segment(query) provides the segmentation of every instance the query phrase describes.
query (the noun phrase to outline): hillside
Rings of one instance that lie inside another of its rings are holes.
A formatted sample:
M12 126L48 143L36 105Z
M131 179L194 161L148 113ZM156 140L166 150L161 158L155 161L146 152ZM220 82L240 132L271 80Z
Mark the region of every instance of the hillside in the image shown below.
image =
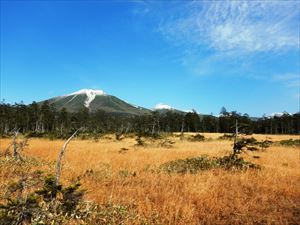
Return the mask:
M89 109L90 112L95 112L98 110L102 110L107 112L123 114L129 114L136 115L147 114L151 111L142 107L136 106L118 98L112 95L107 94L101 90L83 89L76 92L62 96L55 97L38 103L41 104L46 101L48 101L50 105L54 107L55 109L60 110L64 108L69 112L77 112L85 107Z

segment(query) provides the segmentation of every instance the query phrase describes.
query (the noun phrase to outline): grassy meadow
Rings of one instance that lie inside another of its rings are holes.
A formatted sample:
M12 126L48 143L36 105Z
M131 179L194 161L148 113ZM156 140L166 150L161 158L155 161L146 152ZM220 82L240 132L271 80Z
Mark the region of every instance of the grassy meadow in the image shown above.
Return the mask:
M204 133L206 141L196 142L190 141L187 137L194 134L185 134L185 140L180 140L179 135L167 136L159 140L145 139L145 146L137 146L135 137L126 137L121 140L116 140L114 135L108 135L96 140L90 139L82 140L78 138L73 139L68 146L63 160L62 175L62 183L68 184L80 177L82 188L86 190L85 200L101 204L128 205L127 211L135 213L133 217L126 217L121 223L128 224L286 224L300 224L300 148L293 146L283 146L276 143L281 140L292 139L299 139L299 136L285 135L253 135L258 141L268 138L274 142L267 150L249 151L240 154L244 159L261 166L260 170L251 170L242 171L218 169L205 170L194 174L165 173L159 170L161 164L174 160L204 155L211 157L218 157L228 155L232 152L232 141L217 139L223 134L213 133ZM33 138L28 141L28 145L21 154L28 158L34 158L34 163L30 164L29 171L41 170L47 173L55 173L55 161L65 140L53 140L38 138ZM4 196L9 183L18 179L14 172L15 166L5 163L0 163L0 199ZM0 147L2 151L7 148L12 139L1 139ZM166 138L171 144L165 143ZM102 224L106 224L104 220Z

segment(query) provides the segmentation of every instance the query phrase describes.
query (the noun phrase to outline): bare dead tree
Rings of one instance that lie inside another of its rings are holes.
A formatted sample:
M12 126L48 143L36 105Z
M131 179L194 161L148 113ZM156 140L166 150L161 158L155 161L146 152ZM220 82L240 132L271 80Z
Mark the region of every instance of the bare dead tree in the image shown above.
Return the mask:
M152 133L151 131L152 137L154 135L155 131L155 120L152 125Z
M183 117L181 127L181 131L180 140L183 140L184 138L184 119Z
M238 133L239 132L238 129L238 121L236 118L235 127L235 134L234 143L236 144L237 143Z
M76 130L69 138L64 144L58 156L56 167L56 185L59 185L60 176L61 170L61 166L62 158L64 155L66 148L69 143L75 136L80 129L81 131L81 128L80 128Z
M20 152L29 144L27 144L28 140L29 139L25 138L21 141L18 142L17 139L18 139L19 129L14 131L14 135L11 142L5 150L3 154L5 156L14 156L12 157L16 160L18 159L23 161L23 157L22 159ZM12 155L10 152L10 148L13 147Z
M16 160L18 156L18 145L17 140L19 129L15 131L14 130L13 142L12 140L13 150L13 156Z
M17 145L17 152L16 159L18 159L22 161L24 161L24 159L21 154L21 153L28 145L28 140L29 139L25 138L23 140L18 142Z
M6 156L11 156L10 149L10 148L13 144L13 142L11 142L4 152L5 153L2 155Z
M126 135L130 130L131 128L131 125L128 121L125 132Z
M238 146L238 132L239 134L238 126L238 121L236 118L235 125L235 130L234 141L233 152L233 156L235 156L238 152L240 149L241 151L240 146Z

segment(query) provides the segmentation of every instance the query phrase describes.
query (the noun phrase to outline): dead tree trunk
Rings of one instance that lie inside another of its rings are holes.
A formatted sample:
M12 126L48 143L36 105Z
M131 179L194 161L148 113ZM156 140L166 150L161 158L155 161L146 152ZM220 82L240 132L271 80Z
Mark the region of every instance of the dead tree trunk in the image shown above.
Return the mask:
M13 145L13 155L14 159L17 159L18 155L18 145L17 141L18 133L19 129L15 131L14 134L12 145Z
M155 131L155 120L152 125L152 133L151 131L152 137L154 135Z
M181 131L180 140L183 140L184 138L184 118L182 121L181 127Z
M125 134L127 134L130 130L130 123L128 122L126 127Z
M234 143L233 152L233 156L235 156L238 152L239 151L238 148L237 144L238 134L238 121L236 118L235 126L235 130Z
M22 159L20 152L27 146L27 140L29 140L25 138L23 141L17 141L19 132L19 129L14 131L14 135L12 139L12 141L9 145L4 152L4 156L10 156L14 156L12 157L16 160L20 159L19 160L23 161L23 157ZM10 150L11 147L13 147L13 150L12 155L11 155Z
M236 144L237 143L238 133L238 120L236 120L235 127L235 136L234 143Z
M61 150L57 160L56 169L56 185L60 185L59 184L61 169L61 164L62 158L65 152L67 146L70 141L74 138L77 133L81 128L77 130L69 137L69 138L64 144Z

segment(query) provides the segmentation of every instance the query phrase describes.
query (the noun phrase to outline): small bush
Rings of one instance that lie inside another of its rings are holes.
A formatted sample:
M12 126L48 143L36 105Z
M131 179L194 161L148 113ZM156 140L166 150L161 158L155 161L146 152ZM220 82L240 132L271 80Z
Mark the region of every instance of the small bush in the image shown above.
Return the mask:
M77 136L79 136L81 140L85 140L89 139L89 134L83 133L79 135Z
M115 139L118 141L120 141L125 138L124 137L123 133L118 132L116 133L115 134Z
M215 158L216 161L218 166L221 168L223 168L229 170L235 170L235 169L239 170L256 169L260 169L260 166L250 162L246 161L241 157L239 157L235 155L228 155L230 156L226 156L219 158Z
M217 165L213 165L214 162L211 160L206 156L199 156L201 157L188 158L184 159L180 159L173 161L168 162L161 165L161 169L165 172L172 173L195 173L199 171L200 170L207 170L212 168Z
M134 221L137 216L136 212L132 207L124 205L113 205L111 204L99 205L92 203L83 201L83 197L84 191L79 190L80 184L78 183L65 187L61 185L56 185L54 177L50 176L45 178L44 183L41 188L32 191L26 194L23 191L24 185L21 184L25 181L14 183L8 188L10 192L9 197L6 198L0 206L0 225L23 224L123 224L124 221L129 220ZM127 173L131 176L136 176L135 172ZM41 179L41 173L37 173ZM123 172L123 176L127 174Z
M102 137L104 138L102 139L106 140L110 140L114 139L110 136L106 135Z
M290 139L286 140L279 141L279 144L283 146L294 147L300 147L300 139L294 139L296 140Z
M163 138L163 135L161 133L155 132L153 133L149 131L144 131L140 132L137 132L136 135L142 137L146 138L159 139Z
M192 141L198 142L206 140L205 139L205 137L204 136L200 134L196 134L196 135L190 137L189 140Z
M125 170L121 170L119 171L119 175L124 178L127 177L131 176L135 177L137 175L136 171L130 171L126 169Z
M134 145L137 146L145 146L145 142L146 141L142 140L141 136L137 136L136 138L136 142L138 142Z
M259 166L250 162L245 161L243 158L232 155L221 157L209 158L205 155L204 156L182 159L180 159L162 164L160 167L161 170L168 173L191 173L193 174L203 170L206 170L220 168L228 170L244 170L252 168L255 169L261 168Z
M252 151L258 151L258 148L253 146L249 146L248 145L247 150Z
M127 148L122 147L118 152L120 153L124 153L128 152L129 149Z
M165 139L159 143L159 146L165 148L172 148L175 143L174 141L167 139Z
M45 137L45 133L42 133L34 131L32 131L28 132L26 135L25 133L25 137L30 138L40 138Z
M270 147L273 142L269 140L266 139L266 140L259 142L257 142L258 146L263 150L269 147Z
M234 134L224 134L217 139L221 140L233 140L234 138Z
M267 139L263 141L258 141L254 138L252 137L250 138L242 138L237 141L234 145L234 150L236 153L240 153L243 150L255 151L259 150L259 147L262 150L264 150L269 147L272 143L272 141L267 140Z
M0 224L21 224L25 223L43 224L62 223L66 220L74 217L79 218L81 217L80 211L77 211L77 207L81 202L83 195L83 191L78 190L80 186L79 182L65 188L61 185L56 185L55 181L55 177L50 176L45 178L45 181L43 187L28 194L22 193L24 188L23 181L19 183L21 185L12 185L15 187L9 190L13 193L6 200L6 204L0 204ZM13 198L15 192L20 192Z

